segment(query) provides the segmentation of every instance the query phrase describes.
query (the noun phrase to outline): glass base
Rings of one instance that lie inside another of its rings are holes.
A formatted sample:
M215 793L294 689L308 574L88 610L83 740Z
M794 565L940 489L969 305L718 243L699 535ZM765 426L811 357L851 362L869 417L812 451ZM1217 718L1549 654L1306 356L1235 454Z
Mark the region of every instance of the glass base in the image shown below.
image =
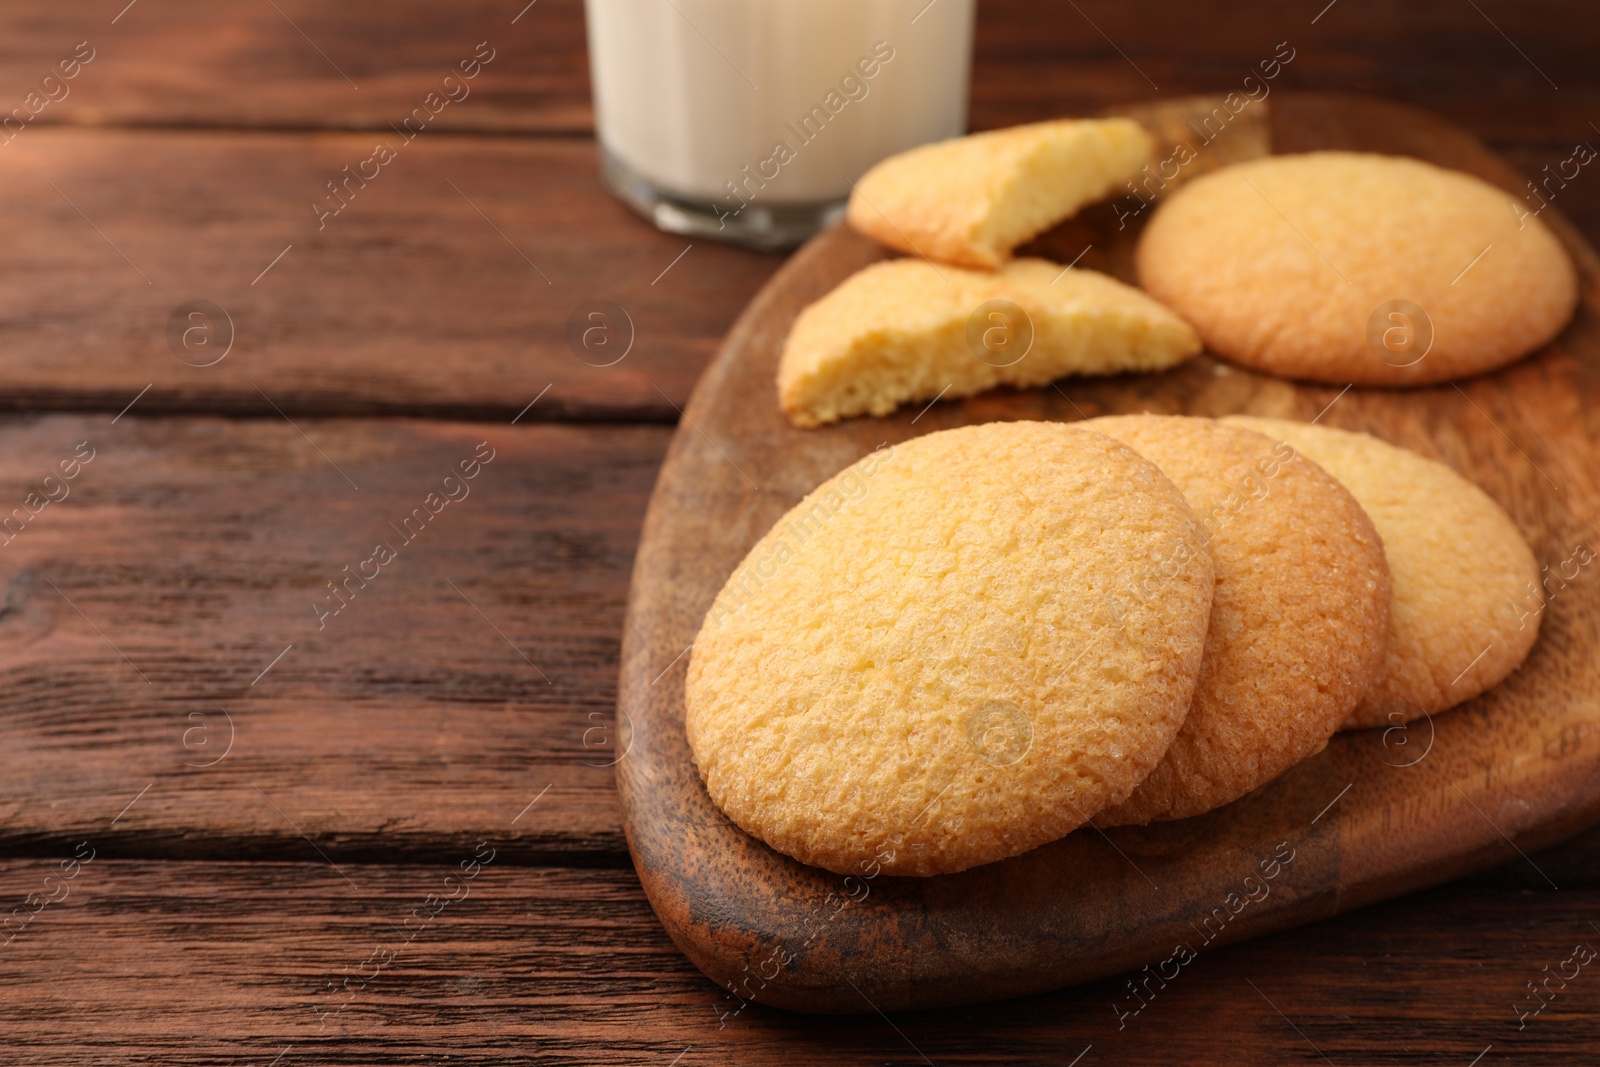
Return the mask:
M642 216L664 231L724 241L763 251L785 250L796 246L844 216L845 200L832 200L813 203L764 205L753 201L736 214L727 214L724 205L679 196L655 186L649 179L602 147L601 152L601 174L609 189Z

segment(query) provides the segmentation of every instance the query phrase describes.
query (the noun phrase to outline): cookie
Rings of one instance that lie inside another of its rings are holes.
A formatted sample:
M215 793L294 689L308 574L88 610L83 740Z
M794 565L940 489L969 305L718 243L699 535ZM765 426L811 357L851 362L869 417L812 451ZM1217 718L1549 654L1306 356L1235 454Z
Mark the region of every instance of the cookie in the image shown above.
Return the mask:
M1216 589L1200 677L1186 721L1158 766L1127 801L1095 816L1097 826L1139 823L1197 815L1243 796L1322 748L1353 711L1382 664L1388 631L1389 579L1379 535L1352 495L1326 471L1268 436L1208 419L1136 414L1101 418L1079 424L1124 442L1158 465L1186 496L1206 535L1215 567Z
M1383 542L1392 578L1391 629L1383 670L1347 724L1351 728L1395 725L1444 710L1481 693L1502 681L1520 665L1537 639L1544 597L1539 566L1515 523L1491 497L1446 466L1362 433L1276 419L1231 416L1224 421L1283 440L1344 483L1369 515Z
M686 734L710 797L737 825L782 853L834 871L858 874L875 864L890 874L928 876L1004 859L1063 836L1105 806L1123 800L1156 764L1182 723L1200 667L1214 578L1199 529L1180 492L1149 462L1110 438L1055 423L991 423L931 434L871 454L827 481L782 518L752 549L715 600L693 645L686 683Z
M1183 185L1158 207L1137 246L1140 285L1195 326L1209 350L1245 366L1283 376L1337 384L1422 385L1479 373L1516 361L1554 338L1572 316L1578 295L1574 266L1554 235L1520 200L1473 177L1408 158L1339 152L1275 156L1226 168Z
M1013 127L925 145L887 158L870 169L854 186L846 216L853 228L892 248L944 262L980 268L995 268L1008 259L1013 248L1073 214L1081 206L1101 199L1140 171L1151 151L1151 137L1132 119L1050 121Z
M1035 259L1015 260L997 272L972 271L906 258L877 263L858 272L800 314L787 337L778 374L779 404L794 424L808 428L857 414L885 415L906 402L972 394L1000 385L1035 386L1066 375L1099 375L1167 368L1199 352L1199 339L1185 322L1144 294L1105 275Z

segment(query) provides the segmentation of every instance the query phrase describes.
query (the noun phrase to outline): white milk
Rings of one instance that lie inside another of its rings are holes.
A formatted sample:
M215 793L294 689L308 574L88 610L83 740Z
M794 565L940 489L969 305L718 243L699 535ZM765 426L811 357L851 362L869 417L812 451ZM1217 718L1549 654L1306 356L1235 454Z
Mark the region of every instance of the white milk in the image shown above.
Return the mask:
M704 216L696 226L654 215L659 225L694 232L757 228L775 212L810 206L835 214L854 180L877 160L918 144L964 133L974 0L743 0L586 0L590 56L598 128L612 186L645 213L661 197Z

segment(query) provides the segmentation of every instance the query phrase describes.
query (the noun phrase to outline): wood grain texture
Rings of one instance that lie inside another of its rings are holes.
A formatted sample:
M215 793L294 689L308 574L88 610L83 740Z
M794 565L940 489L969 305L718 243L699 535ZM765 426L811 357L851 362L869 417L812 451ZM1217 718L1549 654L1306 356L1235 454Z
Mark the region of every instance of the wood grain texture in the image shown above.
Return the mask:
M0 55L1 112L18 105L57 61L73 54L77 42L87 41L95 56L67 86L67 96L40 109L32 125L214 126L231 128L384 130L408 114L485 41L492 57L460 102L448 105L433 124L437 129L585 133L592 127L581 0L540 0L521 15L527 1L460 0L444 5L411 0L319 4L304 0L276 0L272 3L218 4L197 0L93 0L77 4L13 4L0 11L4 48Z
M591 143L417 136L409 145L393 134L260 134L44 129L16 139L0 172L0 281L0 407L121 410L145 387L139 410L273 414L268 398L286 413L413 414L509 420L549 385L551 391L529 418L672 420L716 341L779 259L711 243L689 241L654 230L601 190ZM339 205L324 185L372 154L377 139L397 152L366 186L351 185L340 214L319 218L311 204ZM599 300L622 307L607 349L569 341L568 321ZM211 312L185 346L183 305L209 300L227 314Z
M494 832L511 860L618 864L621 846L610 766L617 637L637 524L668 435L661 427L577 428L386 421L158 419L55 416L0 421L0 585L0 852L51 853L91 832L107 855L403 859L436 856ZM95 457L68 482L42 480L83 441ZM445 481L484 441L495 456L472 481ZM64 492L29 518L28 493ZM377 544L390 546L394 559L373 561Z
M0 953L0 1023L10 1039L7 1062L42 1067L99 1062L183 1065L403 1064L416 1062L655 1065L818 1063L1054 1064L1201 1065L1468 1065L1491 1045L1480 1066L1574 1064L1592 1053L1600 990L1589 967L1520 1031L1514 1005L1531 1003L1525 986L1568 958L1576 943L1600 944L1589 924L1600 905L1595 889L1509 893L1459 885L1200 957L1163 988L1154 983L1139 1015L1124 976L1053 994L941 1012L812 1019L738 1001L700 976L661 930L631 873L515 868L498 857L463 884L459 865L478 849L472 841L445 866L345 865L342 876L324 864L133 862L98 857L63 884L58 855L0 863L0 901L7 915L31 893L68 894L38 913ZM442 906L428 896L461 898Z
M1557 564L1596 536L1595 420L1600 418L1600 262L1568 224L1546 212L1578 263L1585 299L1576 322L1547 350L1498 374L1437 388L1394 392L1297 386L1202 358L1166 374L1062 383L1045 390L994 393L809 432L789 427L771 399L778 352L793 316L846 275L887 253L842 227L819 237L792 260L743 316L695 394L657 485L638 554L624 646L619 715L630 756L617 770L630 847L646 890L672 936L708 974L759 1000L801 1010L854 1011L934 1006L1032 992L1159 962L1178 944L1220 944L1283 928L1454 877L1494 861L1515 839L1525 851L1571 833L1600 816L1600 663L1600 584L1585 574L1548 602L1540 641L1522 670L1494 691L1417 728L1341 735L1323 752L1237 803L1202 817L1153 827L1080 832L1011 861L933 879L847 880L778 855L737 829L710 804L683 738L682 661L655 680L693 638L708 605L749 546L806 491L882 442L991 419L1062 419L1143 410L1209 415L1241 411L1307 419L1373 433L1455 466L1507 507L1542 561ZM1405 152L1516 188L1515 175L1468 134L1414 110L1360 98L1282 95L1271 104L1271 144L1276 152L1320 147ZM1135 227L1119 228L1117 207L1102 205L1036 243L1065 262L1089 245L1083 262L1126 277ZM1264 900L1232 918L1220 905L1280 849L1294 851Z
M1392 4L1377 0L1355 0L1287 5L1261 0L1210 0L1150 9L1108 2L1038 5L1022 0L983 0L976 27L971 120L975 129L1088 112L1129 100L1234 90L1285 42L1294 54L1269 89L1368 93L1434 111L1501 148L1514 144L1545 144L1565 150L1544 161L1554 163L1570 152L1573 140L1592 140L1589 122L1600 103L1600 86L1585 75L1600 34L1600 26L1580 0L1539 0L1518 4Z
M0 419L0 503L14 507L76 440L112 443L1 555L0 667L5 673L0 912L8 914L84 836L103 846L81 882L0 953L8 1062L218 1064L373 1063L795 1063L1063 1063L1160 1063L1320 1063L1340 1063L1472 1063L1575 1063L1593 1050L1595 995L1584 981L1519 1033L1511 1004L1594 920L1600 836L1520 859L1459 885L1210 953L1121 1032L1111 1003L1129 1004L1120 978L1006 1003L911 1016L813 1021L738 1002L705 981L671 943L627 872L499 868L318 1038L324 991L436 888L442 869L350 863L459 858L491 831L506 862L625 863L607 771L611 705L623 576L664 432L632 429L482 431L525 459L514 491L496 497L492 464L463 511L491 501L497 516L442 514L439 534L344 615L358 636L297 648L251 688L308 587L392 504L412 505L412 469L449 458L474 429L418 423L318 423L302 414L428 414L506 422L548 382L555 386L524 419L674 419L691 385L729 322L780 261L699 243L655 288L647 284L687 243L655 233L599 191L592 148L580 0L497 3L204 4L196 0L95 0L0 7L0 112L9 111L81 39L99 50L70 92L0 152L5 275L0 290L0 406L100 410L93 419ZM1287 7L1264 0L1138 6L981 2L970 113L976 129L1234 84L1283 38L1299 50L1277 87L1354 88L1431 107L1493 142L1526 180L1566 158L1600 105L1589 67L1600 29L1582 3L1395 5L1369 0ZM326 181L370 152L370 134L301 137L285 131L385 130L484 38L498 55L474 89L319 235L308 202ZM628 360L604 371L572 364L561 333L572 305L612 298L646 324ZM166 351L165 322L175 304L207 297L242 315L238 348L216 368L186 368ZM1542 427L1574 415L1567 401L1550 412L1516 411L1520 447L1549 471L1562 448ZM541 268L553 250L560 307L541 301L524 260L438 178L449 177ZM557 683L552 693L528 685L522 660L467 606L444 601L450 575ZM255 381L363 486L360 504L336 504L341 482L250 386ZM1556 205L1592 236L1600 231L1600 197L1587 168ZM116 862L116 855L294 858L305 863ZM150 288L41 177L49 177L152 279ZM357 884L341 879L248 782L261 787ZM1471 455L1443 415L1429 437L1446 458ZM236 711L237 747L208 769L223 733L214 708ZM1216 378L1196 393L1225 411L1239 379ZM97 625L159 682L155 695L93 628ZM158 411L223 412L258 420L140 419ZM152 387L105 438L98 429L146 384ZM379 505L355 468L393 477ZM546 770L554 788L510 827ZM39 577L51 578L96 620L74 614ZM1063 229L1040 246L1060 256L1078 235ZM296 247L252 288L254 276L288 243Z
M79 5L16 5L1 12L0 84L12 88L4 109L15 106L53 63L86 38L99 52L66 99L41 111L38 123L349 129L382 129L415 106L446 70L486 38L499 51L474 96L439 116L441 129L579 133L593 129L581 0L540 0L512 25L524 2L393 3L359 0L333 5L280 0L281 15L266 4L215 5L198 0L142 0L111 25L127 0L96 0ZM982 0L976 25L971 117L976 130L1083 112L1134 99L1232 89L1285 39L1296 52L1278 83L1284 87L1367 92L1431 108L1502 147L1514 144L1565 146L1592 133L1587 124L1600 104L1600 87L1585 77L1600 31L1583 0L1540 0L1532 3L1397 5L1378 0L1341 0L1324 14L1320 4L1289 7L1266 0L1207 0L1149 10L1105 1L1043 5L1022 0ZM334 63L359 86L353 90Z

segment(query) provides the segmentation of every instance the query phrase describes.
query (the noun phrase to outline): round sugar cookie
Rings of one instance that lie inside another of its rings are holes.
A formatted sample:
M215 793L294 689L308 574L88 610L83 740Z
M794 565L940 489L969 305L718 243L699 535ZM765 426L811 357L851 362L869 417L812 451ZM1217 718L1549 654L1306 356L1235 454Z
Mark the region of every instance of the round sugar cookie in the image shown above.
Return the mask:
M686 732L712 800L741 828L795 859L843 873L940 874L1010 857L1063 836L1130 792L1157 763L1181 724L1199 673L1214 576L1200 531L1182 495L1154 465L1110 438L1055 423L995 423L935 433L869 455L812 491L756 544L715 600L694 643L686 681ZM1160 597L1126 594L1143 579L1159 587Z
M1193 325L1211 351L1252 368L1283 376L1338 384L1419 385L1480 373L1519 359L1554 338L1571 317L1578 299L1575 269L1557 239L1524 201L1473 177L1408 158L1342 152L1273 156L1217 170L1182 186L1158 208L1137 245L1137 268L1141 286Z
M1446 466L1362 433L1276 419L1231 416L1224 421L1281 439L1340 479L1366 510L1383 541L1392 579L1391 630L1383 669L1347 724L1351 728L1395 725L1444 710L1486 691L1517 669L1537 639L1544 597L1539 566L1521 533L1503 509L1483 491Z
M1389 579L1379 536L1354 498L1330 474L1268 436L1208 419L1138 414L1101 418L1078 424L1124 442L1159 466L1186 496L1208 539L1216 574L1215 596L1199 682L1185 723L1161 762L1126 802L1095 815L1101 827L1198 815L1244 795L1321 749L1353 711L1382 663L1388 627Z

